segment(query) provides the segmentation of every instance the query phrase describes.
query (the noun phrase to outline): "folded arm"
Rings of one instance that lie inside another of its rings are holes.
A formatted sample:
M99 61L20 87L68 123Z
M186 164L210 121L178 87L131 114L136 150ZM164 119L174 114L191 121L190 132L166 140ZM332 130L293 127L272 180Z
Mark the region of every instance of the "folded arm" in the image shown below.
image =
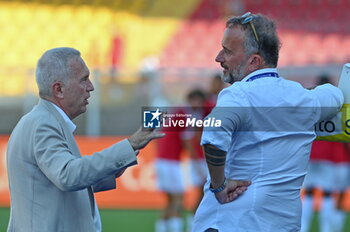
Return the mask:
M221 150L216 147L212 145L204 145L205 155L210 175L211 179L210 190L214 193L216 198L221 204L228 203L234 200L245 191L250 184L250 181L240 180L234 180L226 179L224 171L225 168L226 152Z

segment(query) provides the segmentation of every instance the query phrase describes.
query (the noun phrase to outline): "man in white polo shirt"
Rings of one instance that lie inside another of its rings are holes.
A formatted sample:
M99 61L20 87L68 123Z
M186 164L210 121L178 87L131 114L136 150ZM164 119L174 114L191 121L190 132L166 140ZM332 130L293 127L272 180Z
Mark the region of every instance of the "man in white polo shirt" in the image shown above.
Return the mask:
M312 142L315 138L314 125L318 121L334 116L343 104L343 93L337 88L329 84L323 85L311 90L306 89L296 82L286 80L279 76L277 66L280 43L276 33L275 23L265 16L248 14L238 17L234 17L228 20L222 41L222 48L215 59L223 69L223 80L233 85L220 92L216 106L208 117L214 117L221 120L222 124L220 128L204 128L201 143L204 147L208 167L210 174L210 179L204 188L204 197L196 213L193 232L215 231L226 232L291 232L300 230L301 211L300 190L306 171Z

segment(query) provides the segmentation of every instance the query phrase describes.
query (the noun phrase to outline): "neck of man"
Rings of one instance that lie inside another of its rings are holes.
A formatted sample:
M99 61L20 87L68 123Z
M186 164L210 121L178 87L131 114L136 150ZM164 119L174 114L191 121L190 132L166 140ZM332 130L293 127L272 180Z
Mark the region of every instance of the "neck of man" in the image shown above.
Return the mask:
M67 116L72 120L72 119L65 109L61 103L61 101L60 100L53 97L47 96L39 96L43 99L49 101L57 106L64 111Z

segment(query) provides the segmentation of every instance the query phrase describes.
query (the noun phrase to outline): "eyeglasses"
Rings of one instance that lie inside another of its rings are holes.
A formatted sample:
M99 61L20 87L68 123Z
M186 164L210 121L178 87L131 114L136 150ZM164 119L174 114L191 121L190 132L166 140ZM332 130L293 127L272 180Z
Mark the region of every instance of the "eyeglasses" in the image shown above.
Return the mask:
M240 19L240 24L244 25L245 24L249 23L255 36L257 42L259 43L259 39L258 35L256 31L256 29L253 23L253 20L254 16L250 13L252 12L248 12L239 17Z

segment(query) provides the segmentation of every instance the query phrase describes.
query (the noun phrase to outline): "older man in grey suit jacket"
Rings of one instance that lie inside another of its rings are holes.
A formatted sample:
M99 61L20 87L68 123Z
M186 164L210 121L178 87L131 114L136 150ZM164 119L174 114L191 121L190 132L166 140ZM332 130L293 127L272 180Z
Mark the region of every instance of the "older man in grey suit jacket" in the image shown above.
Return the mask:
M40 100L37 106L20 120L11 135L8 145L7 159L9 183L11 200L11 213L8 231L22 232L94 232L101 231L101 223L93 192L112 189L116 188L115 179L129 166L136 164L138 150L144 147L153 139L161 137L165 134L149 131L139 130L128 138L102 151L89 156L82 157L76 144L73 134L75 126L71 120L86 111L90 93L94 88L89 78L89 71L78 51L71 48L55 48L44 53L37 65L36 78L39 89Z

